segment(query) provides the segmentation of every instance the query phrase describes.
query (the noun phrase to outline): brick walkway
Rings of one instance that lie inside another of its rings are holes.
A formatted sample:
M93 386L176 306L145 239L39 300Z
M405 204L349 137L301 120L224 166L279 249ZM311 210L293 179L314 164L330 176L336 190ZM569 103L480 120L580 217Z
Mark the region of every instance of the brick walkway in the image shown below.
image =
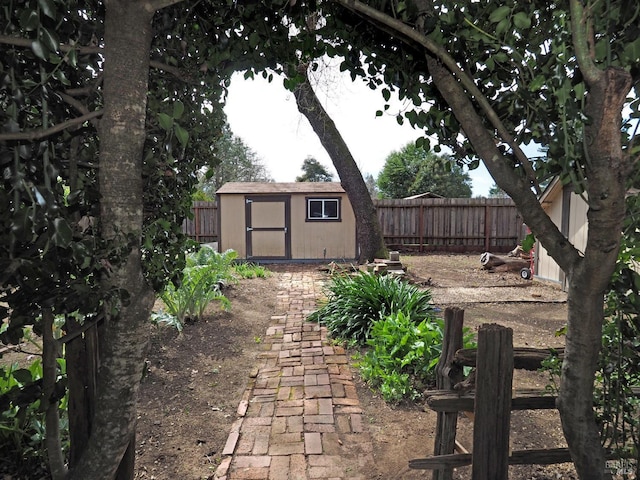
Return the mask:
M305 322L306 314L315 309L315 300L320 290L320 277L312 272L282 273L277 309L285 314L271 317L273 322L266 332L265 351L261 356L261 364L253 374L237 411L238 418L233 424L214 478L220 480L258 479L269 480L365 480L364 470L373 466L372 442L363 424L362 412L343 347L333 345L327 339L326 329L315 323Z

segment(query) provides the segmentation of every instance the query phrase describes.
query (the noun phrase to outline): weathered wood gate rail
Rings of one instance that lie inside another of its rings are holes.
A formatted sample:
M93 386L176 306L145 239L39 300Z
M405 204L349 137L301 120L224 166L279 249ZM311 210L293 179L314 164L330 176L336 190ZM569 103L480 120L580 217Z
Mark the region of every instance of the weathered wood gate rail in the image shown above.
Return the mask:
M430 408L437 412L437 420L434 456L409 461L409 467L413 469L432 469L434 480L452 479L453 468L472 465L472 480L507 480L509 464L552 464L570 462L571 458L567 448L543 449L533 449L510 452L509 444L510 414L512 410L554 409L556 397L541 391L517 391L512 395L513 368L537 370L542 360L552 353L553 349L512 348L512 329L494 324L483 324L478 331L478 349L461 349L464 311L457 308L446 308L445 313L445 328L441 357L437 367L437 391L429 392L427 402ZM474 424L472 453L454 453L458 411L473 412ZM464 366L475 366L475 385L466 385L475 388L475 393L453 389L464 385L462 370ZM562 357L564 350L559 348L554 351Z

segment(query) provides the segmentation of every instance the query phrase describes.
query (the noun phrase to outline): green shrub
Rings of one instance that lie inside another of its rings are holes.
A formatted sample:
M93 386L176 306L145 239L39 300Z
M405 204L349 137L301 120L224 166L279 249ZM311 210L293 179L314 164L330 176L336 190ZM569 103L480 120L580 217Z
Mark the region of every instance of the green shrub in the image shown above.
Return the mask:
M431 317L434 311L431 301L430 291L423 291L401 279L390 275L384 276L361 272L353 276L338 275L333 277L326 289L326 300L321 307L310 315L308 319L326 324L329 331L336 337L361 345L365 344L373 322L399 311L418 321Z
M186 259L186 266L183 272L182 280L179 286L170 281L160 296L167 308L167 312L154 313L152 319L159 323L173 324L180 331L182 326L187 319L196 319L202 316L207 306L213 301L219 301L223 308L230 308L230 303L221 290L223 286L236 282L232 266L237 254L234 250L229 250L223 253L218 253L208 246L202 246L199 251L188 255ZM166 314L175 317L176 322L171 322Z
M430 317L417 323L401 312L397 312L373 323L369 338L367 342L369 348L358 364L363 378L373 387L378 389L386 402L397 402L405 398L414 399L420 396L420 392L435 382L435 369L441 353L443 337L443 320ZM465 329L465 346L471 346L471 335L469 329Z
M253 263L239 263L234 265L235 272L239 277L247 279L254 278L264 278L268 277L270 273L268 269L263 266Z
M38 358L26 368L20 368L15 364L0 366L0 449L7 460L13 459L12 468L19 470L34 471L46 464L46 451L44 447L45 433L45 422L44 413L40 407L40 397L42 373L41 360ZM59 402L60 424L64 451L68 449L67 395ZM60 370L60 378L66 374L64 359L58 359Z

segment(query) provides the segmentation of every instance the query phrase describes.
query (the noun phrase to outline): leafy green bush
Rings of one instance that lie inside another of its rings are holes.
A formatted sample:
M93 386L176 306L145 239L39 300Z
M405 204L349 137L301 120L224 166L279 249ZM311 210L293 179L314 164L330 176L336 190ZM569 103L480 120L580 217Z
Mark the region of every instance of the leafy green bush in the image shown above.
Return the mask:
M237 275L241 277L247 279L254 278L266 278L270 273L268 269L263 266L259 265L255 263L239 263L234 265L234 269Z
M14 463L11 467L32 472L46 463L44 443L45 435L45 424L44 413L40 407L40 399L42 372L41 360L38 358L26 368L19 368L16 363L0 367L0 451L4 452L7 459L21 464ZM60 400L59 411L61 416L60 425L63 441L63 448L68 450L67 395ZM58 359L61 375L65 375L65 363L64 359Z
M321 307L309 316L309 320L323 322L334 336L361 345L365 345L373 322L399 311L403 312L406 316L419 321L431 317L434 311L430 291L423 291L401 279L390 275L384 276L362 272L353 276L338 275L333 277L326 290L326 300Z
M414 399L420 396L420 392L435 382L435 369L442 351L443 331L443 320L430 317L417 323L401 312L397 312L382 319L374 322L366 345L370 347L358 363L363 379L379 390L386 402L397 402L405 398ZM467 348L472 345L470 330L465 328L464 344Z
M188 255L186 259L186 266L183 271L182 281L179 285L169 282L164 290L160 295L167 309L166 313L155 313L152 318L155 322L173 324L167 317L168 314L176 318L175 326L184 324L187 319L196 319L202 316L207 306L213 301L220 301L223 308L230 308L230 303L221 290L223 286L238 281L233 274L233 262L237 256L236 251L230 250L223 253L218 253L208 246L202 246L199 251Z

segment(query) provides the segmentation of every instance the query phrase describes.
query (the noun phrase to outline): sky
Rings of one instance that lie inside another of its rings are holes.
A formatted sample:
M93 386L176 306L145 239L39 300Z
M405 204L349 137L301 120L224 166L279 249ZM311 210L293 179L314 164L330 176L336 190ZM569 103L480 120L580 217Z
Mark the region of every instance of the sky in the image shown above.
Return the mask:
M272 178L278 182L292 182L300 175L303 161L310 156L316 159L338 178L329 157L306 119L297 109L295 98L282 84L282 79L275 76L271 83L259 76L247 80L239 73L234 75L229 90L225 111L232 132L243 140L263 162ZM325 73L325 79L320 82L316 92L351 151L363 175L369 173L376 177L382 168L388 155L420 137L420 131L413 129L406 120L402 126L398 124L395 116L403 107L402 103L392 97L389 113L376 118L376 111L383 109L384 101L380 92L372 90L359 79L352 83L350 76L332 69ZM469 172L472 179L472 196L487 196L494 181L482 165L477 169Z

